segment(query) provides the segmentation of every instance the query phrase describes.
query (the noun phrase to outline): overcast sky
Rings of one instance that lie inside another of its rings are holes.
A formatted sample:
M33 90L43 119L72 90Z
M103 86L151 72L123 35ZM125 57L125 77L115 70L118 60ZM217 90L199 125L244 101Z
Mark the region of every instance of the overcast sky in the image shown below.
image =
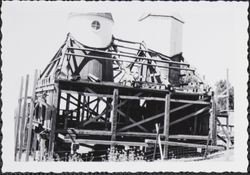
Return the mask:
M8 116L12 117L14 113L14 107L16 106L21 76L27 74L33 74L35 69L44 69L66 38L67 30L67 17L70 12L111 12L115 22L114 31L114 35L123 39L134 40L138 40L138 31L136 27L138 18L144 13L166 14L179 13L185 22L183 30L183 56L192 66L196 67L200 75L205 75L208 82L212 85L217 81L226 77L226 68L229 68L231 84L241 87L240 80L246 82L247 50L247 9L248 3L238 2L180 2L116 2L112 3L102 2L3 2L2 7L2 16L3 24L2 29L3 37L2 41L3 79L3 97L4 103L3 112L8 111Z

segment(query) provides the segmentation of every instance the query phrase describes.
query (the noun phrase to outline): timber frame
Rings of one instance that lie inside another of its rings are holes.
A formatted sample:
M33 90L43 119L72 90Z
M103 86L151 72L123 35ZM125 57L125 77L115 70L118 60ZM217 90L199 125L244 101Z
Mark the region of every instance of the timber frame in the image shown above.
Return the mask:
M140 43L126 41L114 38L113 44L108 48L100 50L81 46L78 42L68 35L67 39L51 61L38 78L34 80L33 92L30 103L29 114L20 121L20 116L26 116L20 113L21 101L19 105L19 110L17 124L15 156L19 153L18 160L21 160L21 150L23 146L17 143L22 143L25 127L24 121L27 120L28 134L26 148L26 162L32 153L36 156L35 152L39 151L38 160L43 161L47 155L51 159L57 155L62 157L66 154L74 153L75 149L74 145L80 145L95 150L95 145L102 145L113 148L117 146L130 146L141 147L145 149L155 142L153 139L159 138L164 147L163 152L163 158L168 160L169 146L178 146L219 150L223 148L216 146L217 133L216 132L216 120L214 98L212 93L208 92L192 92L178 91L172 86L165 86L157 74L155 62L169 63L169 66L157 66L161 68L166 68L170 70L178 70L193 71L188 64L180 61L172 61L170 57L161 54L146 48ZM99 79L81 79L80 73L86 63L86 58L109 61L107 64L113 63L112 77L111 81L103 81ZM139 65L141 72L148 74L151 78L141 76L137 82L137 86L124 84L122 78L124 73L122 63L127 62L127 67L131 70L133 66ZM27 88L25 88L25 97L22 98L23 82L22 80L20 99L25 99L25 107L27 99ZM164 59L160 60L156 60L150 53L156 54ZM126 43L139 46L137 48L129 46L121 45L119 43ZM130 52L121 51L117 51L118 47L130 50ZM154 125L160 123L159 132L158 134ZM206 145L198 144L198 141L208 141ZM122 59L129 56L130 60ZM80 61L76 61L83 57Z

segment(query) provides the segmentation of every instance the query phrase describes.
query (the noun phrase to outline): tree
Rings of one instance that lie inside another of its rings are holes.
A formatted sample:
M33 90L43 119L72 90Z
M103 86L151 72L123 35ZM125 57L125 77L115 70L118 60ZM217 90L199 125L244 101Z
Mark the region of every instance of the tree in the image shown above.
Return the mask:
M222 80L218 81L215 85L216 87L215 92L215 96L218 96L216 100L218 108L218 109L222 110L226 110L227 108L226 109L227 101L226 103L227 98L225 97L226 93L227 85L226 80ZM229 110L234 110L234 90L233 86L230 85L230 83L228 83L229 85Z

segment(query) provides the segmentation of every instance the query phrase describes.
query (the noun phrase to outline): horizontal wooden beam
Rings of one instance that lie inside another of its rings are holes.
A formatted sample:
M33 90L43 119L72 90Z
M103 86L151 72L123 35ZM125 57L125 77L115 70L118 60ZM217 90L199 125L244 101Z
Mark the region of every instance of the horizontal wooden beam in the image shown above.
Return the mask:
M176 99L172 99L169 101L177 103L182 103L197 104L206 104L206 105L210 104L210 102L195 100L197 101L189 100Z
M155 59L147 57L137 56L130 55L126 54L117 53L113 52L109 52L97 49L85 48L80 48L68 47L68 49L80 50L87 51L93 51L101 53L107 53L113 55L125 57L137 59L141 59L146 60L159 62L166 63L168 63L182 65L189 66L189 64L187 63L178 62L174 61L160 60Z
M186 147L197 148L202 148L206 149L207 148L211 150L225 150L224 147L216 146L205 145L201 144L187 143L179 142L165 141L161 141L162 146L163 145L176 146ZM145 143L150 144L155 144L155 140L151 140L147 139L146 138Z
M112 58L106 57L94 56L82 54L78 54L66 53L66 55L74 56L83 57L90 58L99 59L106 60L115 61L119 61L131 63L135 63L134 61L124 60L120 60ZM179 67L169 66L155 65L146 63L138 62L137 63L137 64L146 65L156 67L166 68L171 69L184 70L189 71L193 71L193 72L196 70L188 68L183 68Z
M130 86L126 86L113 82L104 82L106 81L98 82L91 82L84 80L73 81L65 79L57 79L56 82L57 82L63 87L60 89L65 89L63 88L69 86L73 88L79 86L81 87L81 90L77 90L80 91L82 91L85 89L82 89L83 85L85 87L92 87L99 88L99 90L97 91L108 90L112 90L116 88L118 88L120 92L120 90L128 92L135 92L139 94L140 93L151 93L164 94L169 93L169 90L167 89L157 89L147 88L143 87L138 89ZM77 91L76 90L72 90L75 91ZM98 93L100 92L96 92Z
M102 97L112 98L112 95L106 94L102 94L92 93L80 92L68 90L61 90L62 92L67 93L74 94L78 94L86 96L99 97L101 98Z
M207 138L208 136L193 135L170 135L169 138L172 139L180 139L195 140L207 140Z
M75 143L77 143L82 144L80 143L87 144L93 144L108 145L119 145L126 146L124 145L131 146L142 146L146 147L147 145L146 143L142 142L133 142L117 141L102 140L98 140L82 139L75 139ZM72 143L72 140L70 139L64 139L64 141L68 143Z
M105 97L109 98L113 98L112 95L105 94L101 94L89 93L82 93L82 95L89 96L102 98Z
M120 95L119 98L121 99L136 100L145 100L160 101L165 101L165 98L155 97L146 97L134 96ZM113 96L108 94L104 94L90 93L81 92L66 90L60 90L63 92L68 93L72 93L79 94L87 96L100 97L100 98L103 97L112 98Z
M95 130L76 129L67 129L69 130L62 129L58 129L57 128L56 133L65 133L63 134L69 133L73 133L77 135L92 135L107 136L111 136L111 131ZM117 132L117 136L135 137L136 137L155 138L157 134L155 133L136 132ZM179 139L196 140L207 140L207 136L191 135L170 135L169 138L172 139ZM160 137L162 138L166 137L162 134L160 134Z
M129 96L122 96L124 95L118 97L121 99L125 99L136 100L147 100L150 101L148 100L155 101L165 101L165 98L155 97L143 97Z
M174 95L197 95L198 96L205 95L208 93L200 92L187 92L179 90L174 89L174 92L171 93Z

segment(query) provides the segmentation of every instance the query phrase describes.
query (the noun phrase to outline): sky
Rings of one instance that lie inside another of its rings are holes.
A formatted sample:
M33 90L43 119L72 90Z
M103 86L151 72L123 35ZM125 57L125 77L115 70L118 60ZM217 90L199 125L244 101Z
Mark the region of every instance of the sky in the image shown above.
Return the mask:
M140 2L37 2L9 2L5 1L2 5L2 18L3 22L2 31L3 35L2 44L2 59L3 63L2 70L3 74L2 91L4 104L3 105L3 119L13 117L19 91L20 81L21 77L29 73L31 77L30 82L33 81L32 76L34 73L35 69L43 70L63 43L68 32L67 25L67 17L70 12L111 12L115 21L114 30L114 36L124 39L135 41L139 41L138 19L143 13L167 14L179 13L185 23L183 29L183 55L186 61L196 68L199 74L206 77L207 82L212 86L219 80L226 78L226 69L229 68L229 81L235 88L236 99L243 100L244 105L246 101L247 62L247 7L248 3L242 2ZM12 133L11 124L2 126ZM239 107L247 107L243 105Z

